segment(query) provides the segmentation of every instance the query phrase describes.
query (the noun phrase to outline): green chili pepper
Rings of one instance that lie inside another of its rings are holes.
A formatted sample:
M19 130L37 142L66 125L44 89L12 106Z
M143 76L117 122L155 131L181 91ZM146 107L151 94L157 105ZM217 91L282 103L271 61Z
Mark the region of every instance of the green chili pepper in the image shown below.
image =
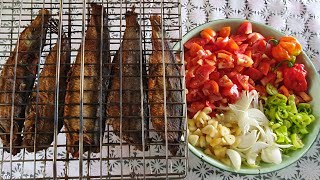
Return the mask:
M266 86L266 91L269 95L273 95L278 94L278 90L271 84L269 82Z

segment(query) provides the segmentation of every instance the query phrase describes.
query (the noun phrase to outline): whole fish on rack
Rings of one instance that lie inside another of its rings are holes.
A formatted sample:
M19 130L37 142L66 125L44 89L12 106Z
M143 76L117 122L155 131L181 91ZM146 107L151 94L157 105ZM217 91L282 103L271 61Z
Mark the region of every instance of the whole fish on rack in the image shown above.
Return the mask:
M183 107L181 103L183 102L181 90L182 88L182 83L179 77L180 75L178 66L174 63L177 63L168 43L165 39L165 31L161 27L161 21L160 16L151 16L150 18L152 29L152 39L153 51L150 57L149 64L149 71L148 90L150 107L151 119L153 127L159 132L163 139L168 139L169 146L168 148L173 155L176 155L180 145L171 145L174 143L179 143L182 130L182 123ZM167 116L167 138L165 135L165 111ZM166 89L166 110L164 104L164 86ZM163 78L164 74L163 60L165 64L165 72L166 77L165 82ZM163 38L164 42L161 42Z
M56 77L57 61L58 55L58 42L53 48L47 57L45 61L44 67L41 72L40 76L38 80L38 85L34 86L32 95L31 96L31 100L26 110L26 118L24 123L24 127L23 146L30 152L41 150L46 148L52 143L54 134L55 102ZM59 131L62 127L63 107L65 96L65 91L67 83L67 74L70 68L70 46L69 41L67 37L63 36L60 43L61 50L60 54L59 89L59 96L58 123L58 127ZM36 92L38 88L39 92Z
M137 15L134 11L134 6L132 11L128 11L125 16L126 18L126 28L123 37L122 43L113 60L111 85L109 89L107 112L108 124L111 124L116 135L120 136L120 132L122 131L122 139L133 145L139 150L143 150L142 141L147 138L142 136L142 132L148 125L147 114L148 116L147 100L145 90L147 88L146 81L144 77L141 84L141 72L145 78L146 71L145 64L140 69L140 63L144 61L141 55L140 26L137 20ZM120 90L120 78L122 72L122 105L121 107ZM144 108L141 107L141 98L143 98ZM141 88L143 88L144 93L143 97L141 97ZM121 118L121 112L120 108L122 108L122 121ZM143 110L143 117L140 115ZM145 151L149 148L145 146ZM144 123L141 122L143 118Z
M103 6L95 4L91 4L91 14L85 37L85 46L80 48L74 64L71 69L66 92L64 115L64 122L67 140L67 151L73 155L73 157L79 157L79 145L80 137L79 133L80 129L80 123L81 115L83 118L83 146L84 152L90 150L93 152L100 152L100 130L105 128L105 123L100 123L100 120L105 120L105 103L106 97L100 98L100 91L105 96L108 81L107 77L110 72L106 63L110 63L109 40L109 34L107 24L108 20L107 15ZM80 99L80 92L81 88L80 86L81 78L80 80L81 72L82 48L84 48L83 94L83 110L81 114ZM100 87L101 84L100 77L102 78L102 90ZM103 32L101 32L101 26L103 26ZM103 68L101 72L99 68ZM102 107L99 106L101 102ZM102 67L101 66L101 60L102 62Z
M13 122L12 142L12 146L13 148L11 154L16 155L19 151L22 139L21 133L24 122L25 114L25 109L36 77L40 55L45 44L48 24L50 16L49 11L43 8L29 26L24 29L20 36L14 51L11 54L3 66L0 79L0 136L5 150L9 152L10 150L10 140L11 122ZM13 114L13 121L11 119Z

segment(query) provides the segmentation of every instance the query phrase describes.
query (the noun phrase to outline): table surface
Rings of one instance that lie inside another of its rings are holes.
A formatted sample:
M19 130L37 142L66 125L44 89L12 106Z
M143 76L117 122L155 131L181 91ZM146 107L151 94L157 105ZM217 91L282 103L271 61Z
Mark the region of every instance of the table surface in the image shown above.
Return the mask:
M295 36L302 44L304 50L311 59L319 73L320 66L320 19L320 2L313 0L290 0L288 1L280 0L196 0L182 0L183 26L183 34L197 26L212 20L228 18L238 18L251 20L269 25L286 34ZM283 179L298 180L302 179L311 180L315 180L320 179L320 139L318 135L317 140L306 154L297 162L282 170L270 173L255 176L253 175L245 175L233 174L214 167L202 161L190 152L188 175L186 179L194 180L195 179L221 179L225 180L242 179Z

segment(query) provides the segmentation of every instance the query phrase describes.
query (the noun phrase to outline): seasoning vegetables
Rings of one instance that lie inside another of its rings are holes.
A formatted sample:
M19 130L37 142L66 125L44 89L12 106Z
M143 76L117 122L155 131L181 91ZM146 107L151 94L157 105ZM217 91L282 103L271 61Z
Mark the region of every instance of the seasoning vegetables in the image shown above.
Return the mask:
M265 37L259 33L252 31L252 26L250 22L243 22L234 34L229 26L222 28L217 32L210 28L202 30L199 36L192 38L184 44L185 50L184 56L186 71L186 84L187 92L186 97L188 109L189 143L195 147L203 149L204 153L226 164L233 166L237 172L243 163L256 168L261 162L278 164L282 162L282 154L304 147L302 137L308 133L308 126L315 120L309 103L312 99L308 94L307 72L302 64L295 63L295 59L302 51L301 44L293 37L285 36L278 41L270 37Z

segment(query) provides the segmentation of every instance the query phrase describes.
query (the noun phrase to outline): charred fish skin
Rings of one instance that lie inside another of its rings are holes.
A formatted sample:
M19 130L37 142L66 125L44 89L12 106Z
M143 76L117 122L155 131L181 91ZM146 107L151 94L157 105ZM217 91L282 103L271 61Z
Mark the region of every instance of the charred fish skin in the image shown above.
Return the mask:
M2 70L0 80L0 133L4 133L0 137L2 141L5 151L10 152L10 137L11 115L13 112L13 129L12 146L20 146L22 139L21 133L24 121L26 104L28 103L28 98L31 92L37 73L37 67L41 53L45 43L48 23L50 16L51 16L48 10L42 8L37 16L28 27L25 28L19 37L19 42L16 46L14 51L7 60ZM14 103L14 109L12 113L12 94L15 90ZM19 152L19 148L13 148L11 154L15 155ZM17 59L16 70L15 72L15 63ZM14 75L16 75L16 80L14 79Z
M149 72L148 89L150 108L151 119L153 127L159 132L163 139L168 139L168 143L179 143L182 129L182 119L180 118L183 114L183 107L181 103L183 102L181 93L182 85L180 78L175 78L171 76L179 77L180 75L178 67L173 63L176 63L174 56L169 46L168 42L162 42L163 35L165 35L165 31L161 29L161 21L160 16L151 16L150 18L152 29L152 39L153 51L150 57L149 62ZM165 135L165 126L164 87L166 87L166 101L167 127L167 138ZM180 147L177 145L169 145L168 149L170 150L171 154L175 155ZM163 60L165 64L166 80L163 80Z
M39 92L37 92L37 85L34 86L33 91L30 102L26 109L26 118L24 124L24 130L23 145L28 152L33 152L41 150L49 147L53 140L54 132L55 95L56 83L56 73L58 53L58 42L53 48L47 57L45 63L38 80L38 88ZM65 92L67 81L67 74L70 68L70 50L69 41L66 37L62 37L61 43L60 62L59 97L58 122L58 129L60 130L62 127L63 107L65 96Z
M107 24L108 20L106 11L104 10L103 6L95 4L91 4L91 14L85 37L85 46L80 48L74 64L71 69L67 87L66 97L65 98L64 121L66 131L68 131L66 135L67 139L67 152L71 153L73 157L78 158L79 156L79 146L80 114L80 89L81 49L84 48L84 61L83 102L83 109L82 113L83 119L83 140L84 152L90 150L94 152L99 152L100 150L99 146L100 142L100 129L104 130L105 124L99 121L105 119L105 114L99 111L105 111L104 107L100 110L99 103L105 104L106 97L101 99L99 98L100 91L104 91L105 85L101 90L100 85L100 73L105 77L110 70L108 70L106 64L110 62L109 45L109 34ZM103 67L100 66L100 57L102 56L102 61ZM108 79L103 78L103 83L107 83ZM103 14L103 22L101 22L101 17ZM101 34L101 27L103 25L103 31ZM102 55L100 54L101 46L102 48ZM101 44L101 38L102 39L103 47ZM100 114L104 114L101 118ZM102 123L102 127L98 126ZM101 67L103 72L100 72Z
M141 56L140 26L137 20L137 13L135 13L133 7L132 11L128 11L125 16L126 20L126 28L123 36L123 40L119 49L114 57L113 61L111 86L110 86L109 90L107 110L107 123L111 125L115 134L119 136L122 129L122 138L130 144L134 145L138 149L142 151L143 147L142 142L145 137L142 137L142 132L147 124L147 118L145 118L141 117L141 89L140 64L143 60ZM120 107L120 72L122 71L122 107ZM143 106L144 117L147 117L148 113L147 106ZM145 82L147 81L143 79L143 86L144 90L147 88ZM122 128L121 128L121 117L120 108L122 108ZM145 74L145 65L143 65L142 73ZM146 105L146 95L144 95L144 105ZM143 149L148 150L147 145ZM142 123L142 118L143 118L144 123ZM121 62L122 64L122 70L121 68Z

